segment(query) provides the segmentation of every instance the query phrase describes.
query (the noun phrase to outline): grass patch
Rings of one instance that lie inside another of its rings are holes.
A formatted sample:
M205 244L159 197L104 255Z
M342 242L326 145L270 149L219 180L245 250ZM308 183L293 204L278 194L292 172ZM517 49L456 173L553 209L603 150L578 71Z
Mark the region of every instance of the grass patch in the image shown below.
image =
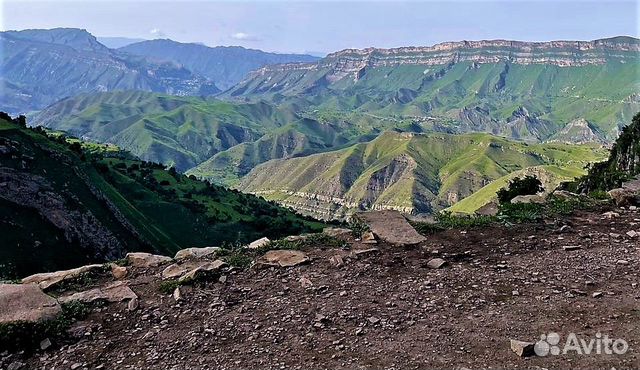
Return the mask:
M159 286L158 290L164 294L172 294L175 290L175 289L180 286L184 284L177 280L169 280L165 281L162 281Z
M30 351L38 348L40 342L46 338L52 339L58 339L66 337L66 330L77 320L85 319L91 310L91 305L76 301L61 304L62 311L60 315L54 319L34 323L26 322L18 322L0 325L0 348L6 349L12 351L21 350Z
M449 229L464 229L487 226L497 221L497 218L493 216L481 215L459 215L446 211L441 211L434 216L435 221L434 223L420 222L411 222L412 226L420 233L424 235L431 235Z

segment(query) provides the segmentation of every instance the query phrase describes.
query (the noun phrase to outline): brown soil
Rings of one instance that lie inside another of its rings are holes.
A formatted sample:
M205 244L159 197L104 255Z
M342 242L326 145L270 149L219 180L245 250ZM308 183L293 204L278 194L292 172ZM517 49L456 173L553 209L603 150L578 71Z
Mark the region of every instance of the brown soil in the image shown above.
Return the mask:
M66 344L54 343L54 348L23 359L33 369L101 368L106 369L346 369L477 368L640 368L640 292L637 286L640 273L639 238L627 237L626 232L640 229L640 212L616 209L622 216L604 220L600 213L580 213L560 221L510 227L499 226L462 231L452 230L429 236L424 244L412 249L378 245L380 251L354 255L347 251L331 249L305 251L311 259L310 263L292 268L260 267L225 272L226 282L214 281L182 289L183 300L179 302L158 291L160 269L131 271L130 286L140 297L140 308L130 313L122 303L95 310L86 321L77 324L73 332L82 339ZM510 339L535 341L548 332L558 332L564 338L572 332L587 340L599 333L626 340L630 348L625 355L567 355L521 358L510 350ZM425 265L433 257L443 257L449 264L435 271ZM344 265L335 268L329 258L337 254L343 255ZM579 245L583 249L564 251L562 246ZM18 359L20 355L10 355L5 364ZM371 248L354 242L353 248ZM591 296L596 292L604 293L598 299Z

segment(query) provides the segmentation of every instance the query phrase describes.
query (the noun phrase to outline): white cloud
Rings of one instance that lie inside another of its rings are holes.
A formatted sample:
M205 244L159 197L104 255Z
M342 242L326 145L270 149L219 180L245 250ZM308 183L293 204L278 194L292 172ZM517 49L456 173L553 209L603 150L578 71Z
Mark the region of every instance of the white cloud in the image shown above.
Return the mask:
M154 37L158 38L162 38L166 37L166 35L163 31L158 28L152 28L149 33Z
M233 34L230 37L236 40L247 41L260 41L260 38L254 35L243 32L237 32Z

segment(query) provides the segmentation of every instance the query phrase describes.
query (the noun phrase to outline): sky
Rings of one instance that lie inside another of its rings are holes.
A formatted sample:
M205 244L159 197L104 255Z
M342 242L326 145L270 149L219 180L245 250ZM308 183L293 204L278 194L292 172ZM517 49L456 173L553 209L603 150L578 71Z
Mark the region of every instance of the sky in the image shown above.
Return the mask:
M347 48L425 46L446 41L492 39L509 39L526 41L573 40L589 40L620 35L639 36L639 0L627 1L586 0L578 1L556 0L522 1L517 0L491 1L319 1L255 1L115 0L0 0L1 21L0 28L7 30L34 28L72 27L85 29L97 36L116 36L147 39L168 38L182 42L200 42L210 46L236 45L269 51L322 54Z

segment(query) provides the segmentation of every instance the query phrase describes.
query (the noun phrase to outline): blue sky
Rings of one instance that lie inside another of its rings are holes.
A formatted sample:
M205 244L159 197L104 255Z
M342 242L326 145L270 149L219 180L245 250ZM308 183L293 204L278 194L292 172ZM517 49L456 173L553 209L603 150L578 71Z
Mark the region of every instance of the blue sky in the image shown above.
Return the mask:
M135 1L57 0L38 1L26 0L1 0L2 29L70 27L84 28L97 36L121 36L146 39L169 38L184 42L202 42L208 45L238 45L272 51L325 53L346 48L385 47L428 45L444 41L490 39L495 38L535 41L566 39L588 40L619 35L638 36L638 1L564 1L560 0L530 1L319 1L171 1L139 0Z

